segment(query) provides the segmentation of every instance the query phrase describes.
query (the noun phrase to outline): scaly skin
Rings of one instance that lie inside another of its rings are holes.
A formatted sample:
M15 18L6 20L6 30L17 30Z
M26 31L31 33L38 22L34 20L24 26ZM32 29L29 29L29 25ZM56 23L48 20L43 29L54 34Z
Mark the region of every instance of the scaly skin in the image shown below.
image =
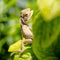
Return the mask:
M26 40L22 40L21 45L22 46L21 50L15 51L18 52L23 53L24 51L24 43L32 43L33 35L33 34L30 30L29 26L28 25L29 20L31 17L33 13L32 9L31 11L30 8L28 8L23 10L22 10L20 14L21 14L20 17L21 18L20 22L21 26L22 34L25 39Z

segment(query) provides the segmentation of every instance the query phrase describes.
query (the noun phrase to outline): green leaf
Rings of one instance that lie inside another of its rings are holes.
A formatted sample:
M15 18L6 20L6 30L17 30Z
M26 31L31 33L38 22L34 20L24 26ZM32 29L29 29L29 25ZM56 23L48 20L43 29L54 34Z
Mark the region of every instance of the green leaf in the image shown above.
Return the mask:
M14 57L14 60L20 60L19 57L20 56L16 54Z
M57 57L55 53L56 53L56 50L58 51L60 49L56 49L55 51L55 47L58 47L55 45L59 43L57 43L58 39L57 39L60 33L60 17L59 16L53 19L49 22L46 22L42 16L41 15L40 13L40 17L39 15L37 19L36 19L34 24L33 25L34 41L33 39L32 47L35 54L39 60L57 60L60 58L58 57ZM60 54L60 53L59 52L59 54Z
M27 53L23 54L20 58L20 55L19 54L15 54L14 56L14 60L32 60L32 58L31 53Z
M20 40L15 43L9 46L8 52L12 52L16 51L21 50L21 46L22 40ZM32 47L28 46L25 46L24 49L25 50ZM25 39L24 38L24 40L25 40Z
M8 52L12 52L16 50L20 50L21 48L21 40L20 40L15 43L11 45L10 46L8 50Z
M18 50L16 51L21 50L21 40L18 41L10 46L8 50L8 52L12 52L11 55L12 56L13 54L14 56L14 60L31 60L35 59L36 60L36 58L32 51L31 46L28 45L24 47L24 52L21 54L20 54L16 52L13 51ZM16 55L14 55L14 54L15 54Z

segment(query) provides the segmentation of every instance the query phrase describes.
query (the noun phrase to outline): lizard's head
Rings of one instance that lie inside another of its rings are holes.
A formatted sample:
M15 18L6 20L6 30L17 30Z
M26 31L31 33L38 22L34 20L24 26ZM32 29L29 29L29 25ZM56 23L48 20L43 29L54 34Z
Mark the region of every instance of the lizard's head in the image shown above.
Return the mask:
M33 13L33 10L30 10L30 8L26 8L28 9L25 9L21 11L21 16L20 14L21 19L24 24L27 24Z

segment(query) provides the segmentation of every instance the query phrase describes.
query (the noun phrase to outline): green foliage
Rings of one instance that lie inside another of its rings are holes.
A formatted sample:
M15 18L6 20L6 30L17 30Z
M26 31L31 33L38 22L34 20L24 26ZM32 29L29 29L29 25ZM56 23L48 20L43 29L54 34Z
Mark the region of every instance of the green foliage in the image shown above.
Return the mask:
M30 46L28 45L27 44L24 48L24 50L23 54L17 53L19 52L13 52L16 51L21 50L21 41L23 40L20 40L15 43L11 45L10 46L8 50L8 52L12 52L11 55L11 57L14 53L15 55L14 56L14 60L31 60L35 59L36 60L35 55L34 56L32 49L30 44Z
M58 46L60 43L58 43L58 41L60 42L59 40L60 40L60 14L57 14L57 13L60 13L60 11L59 8L55 6L55 9L54 10L55 10L55 12L53 11L53 12L51 12L52 11L52 8L50 8L51 5L50 6L48 6L48 3L45 2L49 2L50 3L50 1L48 1L47 0L45 1L45 0L38 0L39 2L38 2L38 5L40 10L40 14L38 14L38 17L35 20L34 24L33 24L33 33L34 33L34 37L35 37L32 44L32 48L35 54L39 60L60 60L60 57L59 56L60 56L60 49L59 46ZM53 0L55 4L55 0ZM42 2L42 4L41 5L39 5ZM56 11L56 9L58 9L58 11ZM45 4L44 6L43 4ZM50 8L49 10L48 8ZM55 15L53 16L53 14ZM60 2L57 2L60 3ZM39 3L39 2L41 2ZM46 9L44 10L44 9ZM50 14L50 13L52 13ZM54 7L54 6L53 6ZM50 11L50 12L49 11ZM54 12L54 13L53 12ZM55 13L56 13L56 14ZM52 15L51 15L52 14ZM57 14L57 15L56 14ZM52 18L51 17L52 17Z
M60 36L59 34L60 34L60 17L56 17L56 18L49 22L45 22L44 19L42 18L41 14L40 17L37 18L37 20L39 20L39 21L37 21L35 22L35 25L33 25L34 28L33 29L34 30L34 34L35 36L34 37L36 37L36 38L34 38L32 45L33 44L33 49L37 57L38 57L39 60L58 60L59 57L55 56L56 54L55 54L55 51L56 49L55 49L56 48L56 45L58 41L58 36ZM58 50L59 48L57 49ZM37 44L35 45L35 44ZM39 19L40 19L40 20Z

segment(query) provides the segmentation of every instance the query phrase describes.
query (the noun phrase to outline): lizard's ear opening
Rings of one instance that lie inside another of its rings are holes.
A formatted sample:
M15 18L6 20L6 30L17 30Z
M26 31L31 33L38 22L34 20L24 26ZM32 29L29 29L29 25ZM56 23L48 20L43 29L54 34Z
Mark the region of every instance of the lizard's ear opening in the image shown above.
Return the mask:
M29 15L29 19L28 17L29 20L33 14L33 10L32 9Z

